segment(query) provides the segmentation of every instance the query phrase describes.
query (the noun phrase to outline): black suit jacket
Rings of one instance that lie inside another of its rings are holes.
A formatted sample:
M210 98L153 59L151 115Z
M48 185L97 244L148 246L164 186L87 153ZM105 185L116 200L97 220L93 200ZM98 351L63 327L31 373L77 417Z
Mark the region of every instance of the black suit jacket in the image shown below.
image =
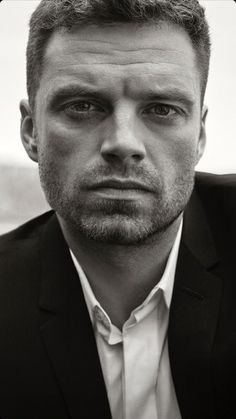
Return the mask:
M0 416L4 419L95 419L111 419L110 412L94 336L79 280L55 215L50 212L1 237L0 243ZM236 419L236 250L235 246L236 228L236 177L199 174L196 180L195 190L185 211L183 232L177 266L168 333L170 363L178 401L183 419Z

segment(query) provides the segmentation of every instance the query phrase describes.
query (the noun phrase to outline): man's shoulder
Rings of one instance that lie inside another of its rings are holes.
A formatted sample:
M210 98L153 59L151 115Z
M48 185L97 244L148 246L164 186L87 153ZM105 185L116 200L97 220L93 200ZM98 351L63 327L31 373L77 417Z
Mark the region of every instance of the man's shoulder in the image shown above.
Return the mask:
M9 249L13 248L19 244L26 243L30 241L33 241L38 238L41 232L45 225L53 215L54 213L53 211L49 211L37 217L32 219L12 230L0 236L0 253L4 252Z
M30 301L36 301L37 296L36 293L41 275L42 260L41 253L41 238L45 229L48 224L51 217L53 217L52 212L49 212L29 221L8 233L5 234L0 237L0 305L3 312L10 313L9 309L12 303L20 309L20 303L17 302L19 298L23 301L28 301L30 306ZM15 315L17 315L18 311L16 310Z
M195 180L195 189L200 196L203 202L207 203L214 202L221 202L221 206L236 208L236 174L225 174L221 175L201 172L197 172Z
M222 192L225 190L229 191L228 190L232 189L232 192L235 192L236 188L236 174L215 174L203 172L196 172L196 185L200 187L201 188L206 188L214 190L221 190Z
M196 173L195 190L188 206L190 210L194 215L197 220L199 213L203 208L209 226L216 236L216 232L218 232L218 238L223 236L226 242L230 243L234 242L236 235L236 174L230 174L220 175L205 173ZM197 196L198 203L200 199L200 205L195 205Z

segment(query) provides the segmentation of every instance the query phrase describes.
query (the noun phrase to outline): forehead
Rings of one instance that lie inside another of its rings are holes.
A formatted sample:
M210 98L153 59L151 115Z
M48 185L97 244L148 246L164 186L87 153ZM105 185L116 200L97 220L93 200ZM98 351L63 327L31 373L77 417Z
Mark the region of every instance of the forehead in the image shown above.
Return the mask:
M76 26L70 31L63 30L53 33L47 46L44 57L44 67L40 85L41 90L48 94L53 90L72 82L107 89L108 93L119 94L121 92L129 94L135 94L145 89L168 89L173 88L178 89L193 97L200 94L200 75L196 68L196 56L190 39L187 33L180 27L164 23L158 26L147 24L140 26L134 24L127 23L101 27L95 26L80 27Z

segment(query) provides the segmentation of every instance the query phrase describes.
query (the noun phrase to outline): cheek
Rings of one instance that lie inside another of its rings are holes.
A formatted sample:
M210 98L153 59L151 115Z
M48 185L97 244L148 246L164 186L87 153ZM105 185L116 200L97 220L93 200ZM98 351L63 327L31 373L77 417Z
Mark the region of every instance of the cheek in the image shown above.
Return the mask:
M39 146L45 156L56 164L64 167L68 166L72 169L74 166L81 167L85 163L90 160L96 151L96 138L89 133L85 133L81 129L68 126L57 120L47 120L45 117L43 126L39 134Z
M184 174L185 171L190 171L194 169L197 155L198 131L198 127L185 127L185 129L177 130L179 129L170 129L163 131L156 142L155 144L153 141L153 146L150 154L152 159L155 159L155 166L168 178L172 179L177 176Z
M197 150L195 138L189 136L185 139L181 138L181 139L176 138L176 142L172 148L172 163L178 166L193 165L195 164L196 156L196 150Z
M171 129L164 140L164 144L165 143L168 150L167 152L171 157L174 162L181 163L181 161L190 160L194 160L197 152L197 147L199 135L199 129L200 129L198 124L192 122L192 123L187 124L180 128L176 127L175 129Z

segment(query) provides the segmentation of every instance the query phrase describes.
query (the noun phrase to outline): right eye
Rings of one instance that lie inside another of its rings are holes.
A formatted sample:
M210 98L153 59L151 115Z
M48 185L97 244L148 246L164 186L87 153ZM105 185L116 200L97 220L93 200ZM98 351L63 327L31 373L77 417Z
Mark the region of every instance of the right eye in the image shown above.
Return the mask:
M75 101L77 102L70 103L65 105L64 108L65 113L72 116L85 117L89 117L89 114L102 110L90 102L86 101Z

